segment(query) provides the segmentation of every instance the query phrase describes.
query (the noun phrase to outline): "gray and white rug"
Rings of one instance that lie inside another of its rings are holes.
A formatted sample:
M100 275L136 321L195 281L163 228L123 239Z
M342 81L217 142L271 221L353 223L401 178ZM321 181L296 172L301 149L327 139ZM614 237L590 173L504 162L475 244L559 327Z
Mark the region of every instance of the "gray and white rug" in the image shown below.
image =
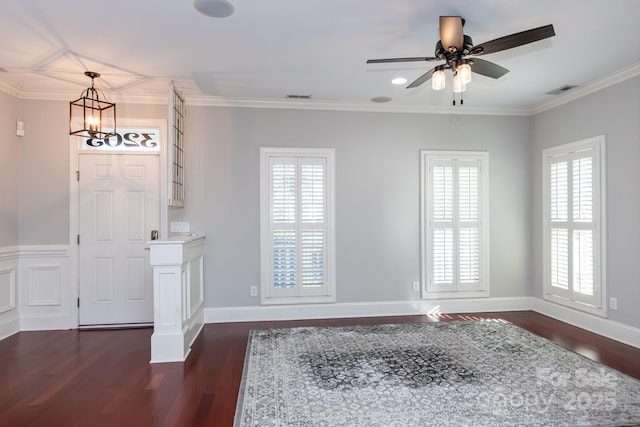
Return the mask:
M262 426L475 426L617 426L640 425L640 382L517 327L500 321L457 321L453 322L343 327L313 327L251 331L234 423L235 427Z

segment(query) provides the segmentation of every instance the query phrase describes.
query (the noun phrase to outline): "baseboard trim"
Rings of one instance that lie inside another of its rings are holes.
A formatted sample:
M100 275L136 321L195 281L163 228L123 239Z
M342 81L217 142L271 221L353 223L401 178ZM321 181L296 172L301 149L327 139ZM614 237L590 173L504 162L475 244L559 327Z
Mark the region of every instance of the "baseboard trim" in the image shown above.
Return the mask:
M640 349L640 329L598 316L547 301L537 298L531 298L532 304L531 309L539 313L603 336L635 347Z
M377 317L410 315L514 311L522 311L531 310L592 332L640 349L640 329L591 314L533 297L511 297L507 298L486 298L381 302L321 304L312 304L300 306L261 306L215 307L204 309L204 323L250 322L332 318Z
M511 297L509 298L482 298L404 301L382 302L319 304L309 304L294 306L256 306L222 307L204 308L205 323L250 322L265 321L313 319L331 318L378 317L427 314L502 311L519 311L531 309L531 297Z
M33 331L56 330L64 330L73 329L69 326L71 325L70 316L67 314L46 314L48 315L28 316L21 316L20 321L20 326L22 331Z
M13 319L8 319L0 323L0 340L7 338L19 332L20 332L20 320L17 318Z

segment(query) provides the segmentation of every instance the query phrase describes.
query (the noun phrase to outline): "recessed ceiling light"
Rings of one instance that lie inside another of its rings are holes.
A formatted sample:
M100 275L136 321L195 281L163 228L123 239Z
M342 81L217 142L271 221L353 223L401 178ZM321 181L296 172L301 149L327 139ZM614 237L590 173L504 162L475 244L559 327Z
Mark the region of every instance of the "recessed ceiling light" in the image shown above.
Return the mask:
M398 85L405 84L407 81L407 79L403 77L396 77L398 78L394 78L392 81L393 84Z
M196 10L204 15L211 17L222 18L227 17L233 14L234 8L232 4L225 0L194 0L194 6Z
M387 96L379 96L377 97L371 98L371 101L377 103L384 103L388 102L392 100L392 98Z

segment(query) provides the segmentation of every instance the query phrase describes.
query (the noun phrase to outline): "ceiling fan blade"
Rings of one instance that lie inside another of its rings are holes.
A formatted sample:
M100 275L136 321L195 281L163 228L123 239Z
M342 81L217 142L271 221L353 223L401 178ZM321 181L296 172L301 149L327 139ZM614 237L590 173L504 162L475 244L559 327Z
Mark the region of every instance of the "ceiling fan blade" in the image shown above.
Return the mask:
M419 86L430 79L435 71L435 66L434 68L430 70L411 83L406 89L418 87Z
M461 16L440 16L439 21L441 42L444 49L450 52L461 51L463 47L464 38L463 31L463 24Z
M433 57L409 57L405 58L398 58L376 59L370 59L365 63L388 63L405 62L428 61L432 61L439 60L439 58Z
M471 52L473 54L479 55L493 53L509 49L551 37L556 35L552 24L521 32L513 34L496 39L474 46Z
M500 77L509 72L509 70L492 62L476 58L472 60L471 70L476 73L489 77L496 79Z

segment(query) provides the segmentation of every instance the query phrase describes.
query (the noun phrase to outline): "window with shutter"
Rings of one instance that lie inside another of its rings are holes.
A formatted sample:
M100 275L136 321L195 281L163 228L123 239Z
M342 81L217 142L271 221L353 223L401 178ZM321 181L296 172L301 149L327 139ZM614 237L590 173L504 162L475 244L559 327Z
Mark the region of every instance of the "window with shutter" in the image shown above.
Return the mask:
M263 304L335 302L334 263L334 249L333 211L334 151L329 149L305 149L261 148L261 299Z
M603 287L604 283L602 243L604 237L603 221L604 213L603 198L604 156L604 136L590 139L543 150L544 197L544 295L545 299L596 314L605 315Z
M488 152L452 152L422 151L421 156L421 217L422 225L421 242L423 258L421 263L423 297L428 298L482 297L489 295L488 262Z
M184 184L185 176L184 153L184 133L186 110L186 106L184 98L171 81L169 89L168 104L168 127L169 131L168 135L169 139L167 152L169 169L168 196L168 205L172 207L184 207L184 199L185 193Z

